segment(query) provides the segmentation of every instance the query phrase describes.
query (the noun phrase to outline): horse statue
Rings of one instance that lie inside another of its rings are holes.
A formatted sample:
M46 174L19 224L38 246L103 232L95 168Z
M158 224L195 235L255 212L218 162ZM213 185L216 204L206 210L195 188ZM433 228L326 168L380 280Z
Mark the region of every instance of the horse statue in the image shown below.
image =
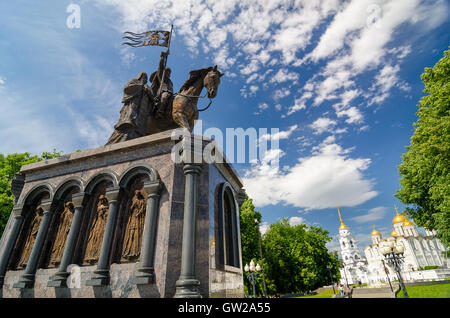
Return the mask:
M199 98L206 97L200 95L204 87L207 91L207 96L210 100L216 97L218 91L218 87L220 83L220 78L224 75L218 70L217 66L191 71L189 79L184 83L179 92L173 95L172 103L169 106L165 117L160 118L156 118L153 113L148 116L146 127L146 135L148 135L179 127L187 129L192 132L195 122L198 118L199 114L199 110L197 106Z
M198 118L199 111L197 107L198 99L205 97L200 95L204 87L207 89L207 95L210 100L210 104L204 110L208 108L212 101L216 97L220 81L220 77L224 75L215 66L197 70L191 71L189 79L184 83L179 92L173 95L172 99L162 117L157 117L156 114L157 101L151 89L147 84L147 74L143 72L139 73L138 77L130 80L124 88L124 95L122 100L123 106L121 110L119 119L115 126L112 134L106 144L107 145L125 141L160 132L181 127L187 129L191 133L195 122Z

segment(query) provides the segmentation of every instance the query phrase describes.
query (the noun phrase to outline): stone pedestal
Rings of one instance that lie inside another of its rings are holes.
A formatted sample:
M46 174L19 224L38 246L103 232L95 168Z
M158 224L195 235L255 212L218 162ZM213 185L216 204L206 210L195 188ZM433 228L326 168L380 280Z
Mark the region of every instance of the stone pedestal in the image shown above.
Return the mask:
M207 163L201 160L192 164L183 161L177 163L172 160L172 149L180 149L179 138L172 138L172 130L119 143L65 155L61 157L24 166L20 173L24 183L0 243L0 297L229 297L243 297L243 272L241 256L239 230L238 199L242 198L242 183L232 167L226 163ZM119 254L123 245L131 192L138 186L147 193L144 230L142 236L140 255L135 260L124 261ZM96 263L88 264L82 261L93 210L100 192L108 197L109 211L102 239L101 249ZM46 201L52 203L34 246L27 268L18 268L17 264L29 224L29 215L32 205ZM75 211L60 263L52 267L48 261L58 223L58 203L68 199L74 203ZM200 152L210 140L199 140ZM229 204L224 208L223 200L229 200ZM233 246L227 246L227 242L233 242ZM234 235L231 239L225 235Z

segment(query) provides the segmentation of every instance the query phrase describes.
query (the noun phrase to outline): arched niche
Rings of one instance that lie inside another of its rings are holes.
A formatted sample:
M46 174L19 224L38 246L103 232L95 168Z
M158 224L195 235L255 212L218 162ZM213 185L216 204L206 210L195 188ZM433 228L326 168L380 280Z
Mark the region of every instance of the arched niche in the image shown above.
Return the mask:
M71 177L64 180L56 187L54 198L54 205L51 223L40 260L39 265L40 268L57 268L61 260L69 230L71 225L74 214L74 206L72 202L72 195L81 192L84 188L82 179L78 177Z
M144 186L144 183L159 181L159 176L156 170L148 164L142 163L131 165L131 166L123 172L119 180L119 185L123 192L120 202L119 213L112 253L112 263L126 263L139 261L141 255L142 245L142 239L144 232L144 226L147 207L148 194Z
M77 264L81 266L87 266L96 264L100 253L100 249L107 218L108 206L107 200L105 196L107 188L115 187L118 185L117 176L112 170L104 170L92 176L86 183L84 191L87 195L87 197L83 211L83 217L82 224L75 251L74 259ZM94 239L97 253L92 253L93 249L91 247ZM100 213L104 217L99 217Z
M233 189L229 183L225 182L217 185L215 192L215 233L216 258L217 256L216 264L223 268L225 266L240 267L239 238L239 233L238 212L239 210Z
M16 244L12 254L9 269L23 269L25 268L37 235L38 230L43 216L43 210L39 208L42 201L47 200L52 200L54 192L53 187L47 183L42 183L35 186L26 194L21 202L23 206L21 213L23 220Z

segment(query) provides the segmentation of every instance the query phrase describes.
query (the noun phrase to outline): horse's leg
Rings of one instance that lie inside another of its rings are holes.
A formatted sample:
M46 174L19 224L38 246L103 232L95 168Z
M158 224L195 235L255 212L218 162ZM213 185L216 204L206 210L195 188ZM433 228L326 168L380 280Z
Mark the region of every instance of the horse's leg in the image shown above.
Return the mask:
M189 123L184 113L180 112L173 112L173 119L175 122L177 124L182 128L188 129L191 133L192 130L192 128Z

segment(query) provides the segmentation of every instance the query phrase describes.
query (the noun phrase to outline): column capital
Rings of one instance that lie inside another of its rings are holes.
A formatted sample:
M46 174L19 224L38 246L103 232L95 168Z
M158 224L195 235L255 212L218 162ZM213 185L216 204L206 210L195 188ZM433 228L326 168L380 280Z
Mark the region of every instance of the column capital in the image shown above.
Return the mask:
M110 187L112 188L107 188L106 191L105 195L108 201L108 202L115 201L118 199L121 188L119 187Z
M49 199L45 199L47 200L42 200L40 204L38 204L42 207L43 211L44 214L50 212L50 209L53 202L53 200Z
M202 165L200 164L190 163L188 163L183 165L183 170L185 175L194 173L195 174L200 175L202 169Z
M15 205L13 208L12 212L14 213L15 217L15 218L19 218L22 217L22 213L25 206L22 204L18 204L20 205Z
M72 194L72 200L71 200L74 205L75 208L84 206L83 205L83 202L85 198L87 195L85 192L77 192L79 193Z
M239 190L237 194L237 201L239 206L243 206L242 205L245 200L246 196L245 188L244 190L243 188Z
M13 178L11 182L11 191L14 197L14 201L17 202L24 186L25 180L25 176L20 174L14 174Z
M144 182L143 188L145 189L148 195L148 196L155 195L159 195L159 193L162 187L162 184L160 180L155 180L157 181Z

